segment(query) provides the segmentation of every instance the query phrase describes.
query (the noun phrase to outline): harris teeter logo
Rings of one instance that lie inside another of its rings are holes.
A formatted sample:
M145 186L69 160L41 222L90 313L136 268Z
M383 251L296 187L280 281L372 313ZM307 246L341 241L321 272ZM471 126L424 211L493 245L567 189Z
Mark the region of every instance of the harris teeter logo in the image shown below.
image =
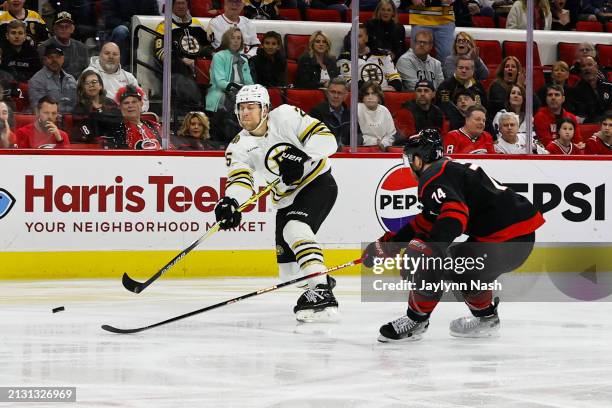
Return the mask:
M6 189L0 188L0 219L4 218L10 211L14 205L16 200Z
M409 167L400 164L387 171L380 181L377 187L375 197L375 209L379 223L385 231L397 231L407 224L420 212L422 207L418 201L418 182Z

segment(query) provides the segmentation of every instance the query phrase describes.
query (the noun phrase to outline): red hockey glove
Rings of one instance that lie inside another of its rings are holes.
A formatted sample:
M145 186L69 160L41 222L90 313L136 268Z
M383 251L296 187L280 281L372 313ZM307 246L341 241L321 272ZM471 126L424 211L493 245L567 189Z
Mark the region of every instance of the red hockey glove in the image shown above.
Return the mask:
M393 232L387 232L381 237L368 245L362 254L362 259L363 265L369 268L373 266L375 258L383 258L395 256L401 249L400 245L395 245L391 243L392 238L397 234Z

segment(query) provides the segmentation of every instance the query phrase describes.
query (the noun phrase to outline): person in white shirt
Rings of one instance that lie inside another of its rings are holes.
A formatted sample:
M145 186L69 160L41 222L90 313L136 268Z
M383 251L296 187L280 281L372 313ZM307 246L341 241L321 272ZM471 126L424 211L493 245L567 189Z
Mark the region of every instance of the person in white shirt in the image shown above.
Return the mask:
M360 87L358 98L359 102L358 107L358 121L361 132L363 136L363 146L379 146L381 151L386 151L395 141L396 128L391 114L387 108L383 105L384 101L384 96L380 86L376 83L371 81L367 81Z
M244 52L249 58L256 55L257 49L260 44L254 23L249 19L240 15L244 7L242 0L225 0L224 13L210 20L209 26L212 36L212 44L215 49L221 45L221 40L224 33L231 27L238 27L243 34L244 40Z
M518 133L518 117L515 113L509 112L501 114L499 121L500 125L500 137L494 145L495 151L502 154L526 154L527 144L526 133ZM533 153L542 154L548 154L548 152L535 138L532 142L532 149Z

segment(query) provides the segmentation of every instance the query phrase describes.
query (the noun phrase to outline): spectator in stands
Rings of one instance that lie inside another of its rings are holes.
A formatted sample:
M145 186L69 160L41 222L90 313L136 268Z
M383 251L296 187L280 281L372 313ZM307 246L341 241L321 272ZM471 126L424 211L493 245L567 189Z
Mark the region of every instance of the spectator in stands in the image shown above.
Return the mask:
M229 28L234 27L239 28L244 39L242 52L246 53L249 58L257 54L257 48L260 44L256 31L255 26L251 20L239 14L243 12L244 4L242 0L225 0L224 13L212 19L209 24L209 31L213 31L212 44L214 48L218 49L221 45L223 35Z
M470 89L474 94L476 103L487 107L487 98L485 90L481 83L474 78L474 60L470 57L466 55L457 56L457 64L455 73L452 77L445 80L437 89L438 104L445 113L450 109L446 106L451 102L453 95L461 89Z
M395 3L391 0L380 0L374 12L373 18L365 22L368 35L368 46L372 49L383 49L388 50L394 63L396 63L398 59L406 50L405 42L406 34L404 26L398 23L398 13Z
M256 56L251 58L249 61L251 72L254 82L267 87L282 87L287 85L287 60L285 54L281 35L277 32L273 31L269 31L264 34L262 41L262 47L258 48Z
M76 103L76 81L74 77L63 70L64 59L63 50L53 45L49 45L44 49L43 64L43 68L36 73L28 82L28 93L30 102L30 106L35 106L40 99L44 96L49 96L59 103L59 113L68 113L72 112Z
M17 147L16 137L12 130L11 122L14 122L12 109L10 107L6 102L2 101L0 104L0 148L4 149Z
M411 32L411 41L414 45L415 38L415 34L423 28L432 32L434 39L436 54L436 58L440 61L444 61L451 53L455 28L455 21L452 0L443 0L439 2L433 2L425 0L409 0L411 4L408 6L410 14Z
M495 76L495 80L490 85L488 93L488 107L491 112L496 112L504 108L510 92L514 84L524 87L525 81L525 72L517 58L513 56L506 56L498 66Z
M206 109L211 112L215 112L220 108L224 107L226 111L233 114L234 109L233 102L228 92L235 92L243 85L253 84L248 61L244 54L240 53L244 45L244 39L241 31L238 27L233 27L224 32L221 44L221 50L214 54L211 69L211 86L208 91L206 99Z
M173 135L171 144L175 149L180 150L196 151L201 150L216 150L218 147L210 139L210 125L208 117L202 112L189 112L185 117L181 126L176 135Z
M308 45L308 49L298 60L298 65L297 76L295 86L298 88L303 88L312 89L316 88L327 87L329 81L339 75L339 71L336 64L336 57L330 54L331 46L331 41L327 35L319 30L313 33L310 37Z
M446 109L443 111L449 122L449 130L455 130L461 128L465 123L465 117L467 116L467 112L469 108L476 105L476 96L472 90L468 89L460 89L453 95L452 102L446 105Z
M518 119L518 127L517 131L520 133L526 133L525 109L526 97L526 92L523 86L516 84L511 87L510 91L508 94L504 103L504 107L496 113L492 121L492 126L495 137L500 137L501 128L500 117L506 113L514 113Z
M577 145L573 143L573 139L577 126L577 125L571 118L561 118L557 123L558 135L560 136L556 139L551 141L546 147L550 154L579 155L583 154L582 150Z
M598 65L594 58L589 56L581 59L580 64L580 80L571 91L569 98L574 109L573 113L575 113L579 119L579 123L599 123L603 114L608 110L612 109L612 84L606 81L601 80L598 75L599 70Z
M475 64L475 72L474 77L478 80L483 80L489 77L489 70L483 61L479 56L479 49L475 44L473 37L468 33L461 31L456 35L453 47L453 54L448 56L445 60L443 66L444 79L452 77L456 69L457 56L466 55L472 58Z
M565 8L566 0L551 0L551 5L550 3L552 19L551 29L558 31L568 31L574 28L574 24L572 23L570 14L570 10Z
M474 7L475 3L473 3L469 0L458 0L453 2L452 6L454 11L455 23L456 27L473 27L472 14L471 10L469 6Z
M343 146L350 144L350 111L345 101L349 93L349 85L342 77L337 77L330 80L326 90L326 101L320 103L312 109L309 115L323 122L329 128L336 138L339 149Z
M142 107L144 96L144 91L140 88L132 85L128 85L119 89L116 96L116 102L118 102L123 120L108 136L102 136L104 148L119 149L152 150L160 150L162 145L161 130L158 123L141 118Z
M552 82L550 83L559 85L563 87L565 95L569 95L571 91L568 83L569 75L570 77L569 67L567 63L563 61L556 61L552 66L551 78ZM537 96L539 101L543 101L546 99L547 87L549 85L543 85L537 92ZM571 100L569 98L564 101L563 108L571 112L574 110L571 104Z
M585 154L594 155L612 155L612 111L608 111L602 117L600 131L596 132L586 141Z
M445 135L443 140L444 148L446 154L494 154L493 139L491 135L485 130L486 122L486 108L477 105L468 108L464 126L457 130L452 130Z
M72 38L71 37L75 30L75 25L71 15L67 12L59 12L53 24L53 36L42 43L38 48L38 52L42 59L45 48L50 45L60 48L64 51L64 56L65 60L63 69L73 77L78 78L84 69L88 66L89 52L86 46L81 42Z
M279 19L277 8L278 0L243 0L244 4L244 16L250 19L271 20L275 20Z
M390 56L386 50L371 49L368 45L368 35L364 24L359 24L358 45L358 52L359 56L358 61L358 78L360 85L364 82L371 80L378 83L384 91L402 91L402 85L401 78ZM340 74L348 82L352 79L351 70L351 53L350 48L341 53L338 58L337 64ZM350 38L350 32L349 32L345 38Z
M99 16L96 7L97 0L55 0L53 5L57 13L67 12L71 15L73 20L77 22L74 33L73 33L72 37L84 43L88 43L93 42L97 35L99 29L98 24L98 19L102 16Z
M348 8L344 3L344 1L332 0L310 0L310 8L317 9L336 10L340 13L341 21L346 21L346 16Z
M114 98L120 88L130 85L138 88L138 81L131 73L124 70L120 63L121 57L121 53L117 44L110 42L103 45L99 56L90 58L90 64L88 68L98 73L102 78L108 97ZM149 102L146 93L143 97L143 111L147 111L149 107Z
M44 96L39 99L35 105L35 121L18 129L16 133L17 144L19 148L66 148L70 147L68 135L63 131L58 128L56 124L58 116L58 102L50 96Z
M499 122L500 135L494 145L494 148L497 153L508 154L527 154L527 138L525 133L519 132L519 118L515 113L509 112L505 112L500 115ZM549 152L541 146L536 140L532 140L532 153L537 154L546 154Z
M130 34L132 29L131 25L132 17L136 15L159 15L159 7L156 0L103 0L104 19L106 28L108 34L107 41L112 42L118 45L122 51L120 55L121 59L121 64L125 67L129 67L130 48Z
M414 91L416 83L421 80L427 80L433 82L436 88L440 86L444 80L441 63L430 55L433 45L433 36L430 30L421 30L415 34L415 39L411 44L411 48L398 59L397 68L401 76L404 90L409 91Z
M437 128L442 130L444 117L442 110L434 104L435 100L435 88L432 82L427 80L419 80L415 86L415 99L403 103L401 108L396 117L398 131L405 137L415 134L424 129L431 128Z
M14 80L18 82L26 82L42 67L39 56L36 51L26 39L26 26L24 22L20 20L12 20L7 26L6 38L7 42L3 42L1 46L0 69L11 75Z
M394 122L390 112L384 105L384 98L382 89L378 84L372 81L367 81L360 87L358 98L359 102L358 107L358 122L363 137L363 146L378 146L381 151L386 151L388 147L392 146L395 141L396 130Z
M558 138L557 121L562 118L569 118L578 123L576 116L562 108L565 97L563 87L553 84L548 86L546 98L546 106L541 107L534 116L534 121L536 133L542 145L547 146L553 140ZM580 148L584 148L579 128L576 128L575 137L574 141Z
M181 112L185 112L195 108L202 108L202 95L199 87L195 79L196 71L196 60L200 58L211 59L213 50L202 22L197 18L191 16L187 0L172 0L172 45L171 78L171 92L173 106ZM164 37L155 39L154 46L155 57L160 66L163 64L164 54ZM155 29L162 36L165 32L163 19Z
M582 0L580 5L579 16L579 20L586 21L599 21L603 23L607 22L610 17L606 15L606 5L609 3L605 0Z
M96 71L88 70L82 74L77 83L77 104L73 112L73 125L70 137L71 143L94 143L102 137L108 136L113 129L121 122L121 114L115 101L107 97L101 76Z
M234 112L236 92L244 85L254 84L250 71L249 63L245 55L239 52L245 48L241 30L237 27L231 27L222 35L221 50L214 54L211 69L211 84L206 99L206 109L212 117L211 127L213 140L228 144L241 129Z
M37 47L42 42L49 38L49 32L46 23L39 14L35 11L24 8L25 0L12 0L5 2L6 11L0 15L0 41L6 42L7 25L11 21L16 19L22 21L26 24L26 39L33 47Z
M506 23L506 28L511 29L526 29L527 25L527 11L526 0L516 0L509 12ZM548 0L534 0L535 9L534 25L534 29L539 30L551 30L552 22L552 16Z

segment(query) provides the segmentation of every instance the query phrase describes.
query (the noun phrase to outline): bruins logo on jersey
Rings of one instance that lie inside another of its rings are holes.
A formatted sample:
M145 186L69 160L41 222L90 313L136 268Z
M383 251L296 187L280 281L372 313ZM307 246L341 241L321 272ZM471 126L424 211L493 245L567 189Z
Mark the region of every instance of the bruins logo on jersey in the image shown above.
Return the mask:
M364 82L367 81L371 81L376 83L380 86L383 82L384 78L383 70L379 65L372 63L367 63L362 67L361 72L361 78Z
M266 154L265 159L265 165L267 170L272 173L276 175L280 175L279 169L280 157L282 153L292 145L288 143L280 143L271 147Z
M232 144L234 143L238 143L240 139L240 134L239 134L235 136L230 143Z
M198 41L192 36L187 33L186 35L182 35L179 39L178 43L182 52L187 55L194 56L199 55L201 47Z

